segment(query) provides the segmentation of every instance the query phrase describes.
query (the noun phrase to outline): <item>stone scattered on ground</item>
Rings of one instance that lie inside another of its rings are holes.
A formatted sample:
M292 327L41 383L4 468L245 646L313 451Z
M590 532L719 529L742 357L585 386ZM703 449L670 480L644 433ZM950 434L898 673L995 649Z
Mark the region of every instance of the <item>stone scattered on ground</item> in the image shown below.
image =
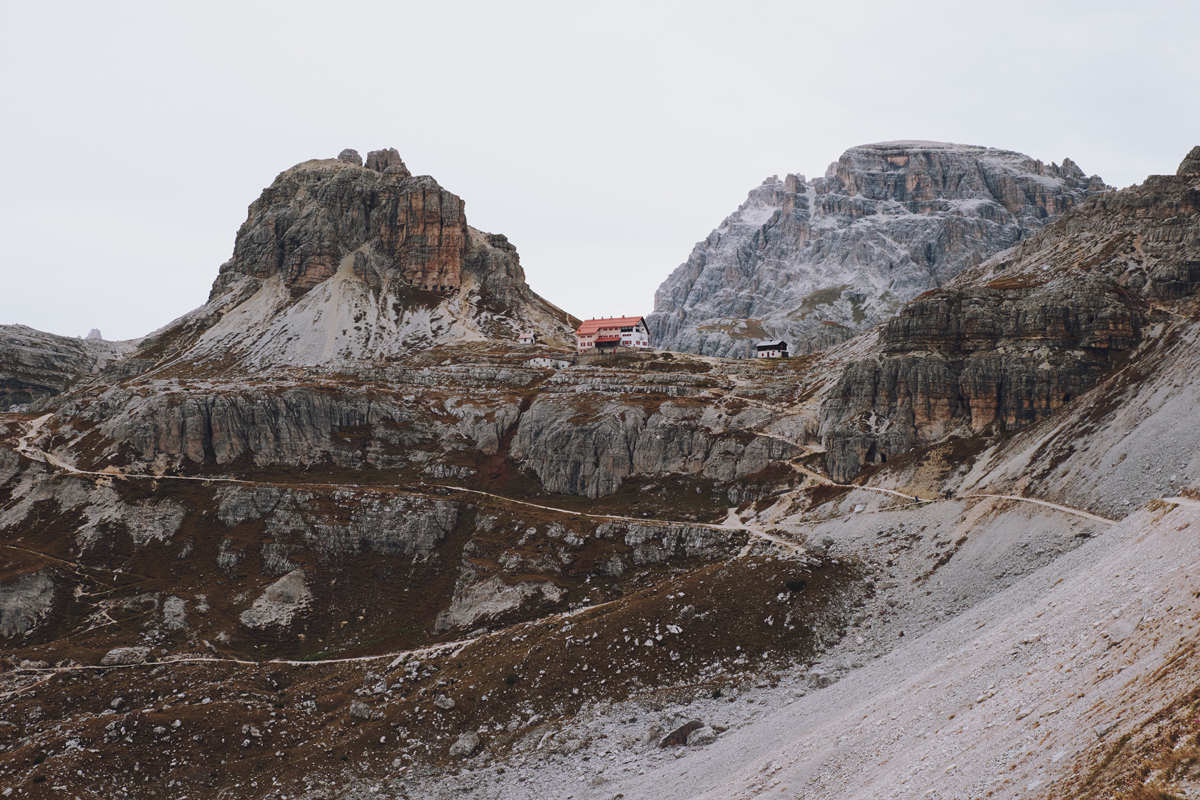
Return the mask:
M125 647L115 648L106 653L101 660L101 666L118 666L140 664L144 663L150 658L150 647Z
M667 747L687 744L689 736L695 731L703 727L703 723L698 720L690 720L674 729L659 742L659 747Z
M469 731L458 737L458 738L450 748L449 755L452 757L464 757L473 754L480 746L480 738L475 731Z
M388 689L388 683L387 678L374 672L368 672L364 677L362 689L363 692L376 695L385 693Z

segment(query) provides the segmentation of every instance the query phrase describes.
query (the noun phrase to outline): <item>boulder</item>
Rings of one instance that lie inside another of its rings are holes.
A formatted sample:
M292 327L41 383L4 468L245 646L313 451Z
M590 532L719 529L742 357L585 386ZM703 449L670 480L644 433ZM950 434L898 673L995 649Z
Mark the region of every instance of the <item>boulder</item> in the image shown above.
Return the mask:
M102 658L100 663L104 666L116 666L140 664L145 663L150 657L150 647L134 646L136 647L121 647L110 650Z
M490 576L477 579L472 572L463 576L456 587L452 602L448 608L439 613L435 621L435 631L439 633L454 629L468 629L476 626L482 621L493 619L523 608L530 608L558 603L566 596L567 590L550 581L520 581L511 583L498 576Z
M367 693L376 695L385 693L388 689L388 682L386 677L374 672L368 672L364 677L362 691Z
M688 743L689 736L695 731L704 727L702 722L698 720L690 720L676 727L669 733L659 741L659 748L684 745Z
M833 684L837 681L837 676L822 669L818 668L813 668L806 676L806 681L809 687L815 689L824 688Z
M296 569L271 584L249 609L240 615L240 621L245 625L252 628L264 628L275 625L284 626L288 625L296 615L307 610L312 599L312 595L307 586L304 569Z
M357 151L353 149L347 148L340 152L337 158L340 161L348 162L357 166L363 166L363 160Z
M480 737L475 731L468 731L459 737L451 746L448 753L452 757L464 757L469 756L475 752L479 747L481 743Z

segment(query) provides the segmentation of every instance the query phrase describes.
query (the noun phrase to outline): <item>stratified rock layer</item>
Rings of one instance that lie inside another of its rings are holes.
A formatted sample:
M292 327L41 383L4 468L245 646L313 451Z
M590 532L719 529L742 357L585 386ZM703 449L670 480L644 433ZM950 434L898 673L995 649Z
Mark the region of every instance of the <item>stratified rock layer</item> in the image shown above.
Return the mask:
M998 422L1008 429L1031 425L1094 386L1114 364L1114 354L1134 347L1159 305L1191 297L1200 278L1200 188L1191 172L1192 152L1175 176L1151 176L1144 184L1092 198L1028 241L964 273L950 287L918 297L884 327L878 355L849 363L821 410L820 431L827 449L826 465L835 480L849 480L867 466L936 441L951 432L977 433Z
M331 161L311 160L282 173L254 202L236 240L232 259L223 266L213 293L221 292L232 273L264 279L279 274L287 285L306 290L333 276L345 254L360 250L365 260L355 266L378 289L384 276L395 271L407 284L430 291L447 292L460 288L468 235L463 201L426 176L386 175L342 158Z
M99 338L77 339L46 333L22 325L0 326L0 411L45 400L63 392L83 377L97 373L129 350L130 346L124 343L107 342Z
M801 448L778 438L752 436L755 413L728 418L714 407L684 400L675 400L635 403L624 397L548 393L538 397L521 419L512 446L513 457L533 471L547 491L599 497L614 493L632 475L691 474L727 483L760 473L773 462L795 458Z
M748 356L756 338L784 338L791 342L793 352L810 352L839 342L895 314L903 304L925 291L942 286L963 270L1031 236L1048 222L1092 194L1109 189L1098 176L1088 178L1072 161L1047 165L1022 154L991 148L929 142L892 142L850 148L822 177L809 182L801 174L769 179L751 192L746 202L694 249L690 257L658 288L654 313L646 318L656 347L719 356Z
M879 463L919 445L934 442L962 425L977 433L998 421L1008 428L1019 428L1037 421L1096 384L1112 363L1111 354L1132 347L1148 317L1145 303L1109 281L1085 280L1073 285L1011 290L976 288L938 291L913 302L883 330L881 357L849 363L822 410L828 467L835 480L851 479L866 464Z

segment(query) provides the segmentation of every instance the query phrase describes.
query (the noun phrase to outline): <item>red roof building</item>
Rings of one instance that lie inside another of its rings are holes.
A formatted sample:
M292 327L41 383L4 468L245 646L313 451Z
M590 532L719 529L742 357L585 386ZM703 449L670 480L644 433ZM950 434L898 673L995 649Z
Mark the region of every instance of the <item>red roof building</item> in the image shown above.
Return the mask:
M576 331L577 347L579 353L602 351L609 351L618 347L649 348L648 330L642 316L590 319L583 322Z

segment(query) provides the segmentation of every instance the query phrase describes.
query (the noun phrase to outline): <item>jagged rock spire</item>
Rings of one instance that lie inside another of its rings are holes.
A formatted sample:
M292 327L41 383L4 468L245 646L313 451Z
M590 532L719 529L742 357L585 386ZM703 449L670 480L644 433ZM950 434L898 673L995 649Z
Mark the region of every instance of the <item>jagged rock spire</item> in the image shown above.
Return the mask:
M1177 171L1177 176L1180 177L1192 175L1200 175L1200 146L1195 146L1187 155L1181 163Z

